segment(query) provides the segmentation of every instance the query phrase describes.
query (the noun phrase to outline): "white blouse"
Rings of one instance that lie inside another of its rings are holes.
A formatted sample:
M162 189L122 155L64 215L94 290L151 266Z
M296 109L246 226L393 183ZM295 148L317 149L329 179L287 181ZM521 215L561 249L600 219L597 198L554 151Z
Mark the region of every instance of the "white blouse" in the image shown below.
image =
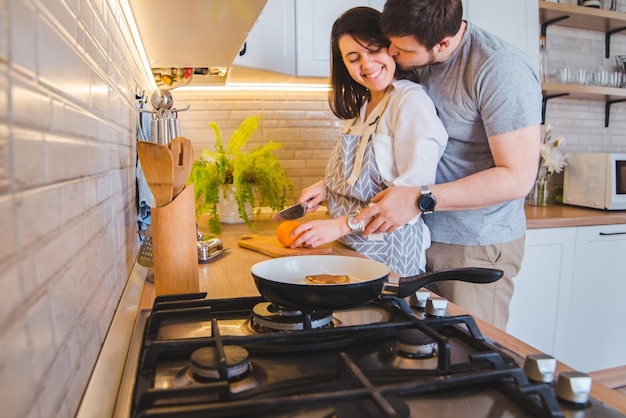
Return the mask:
M375 156L382 178L388 185L399 186L417 186L434 184L437 166L447 143L448 135L437 114L434 104L421 85L407 80L399 80L393 82L388 103L379 119L372 139ZM364 118L367 102L365 102L357 120L345 121L342 125L342 133L355 134L363 134L366 127ZM368 121L377 116L373 112Z

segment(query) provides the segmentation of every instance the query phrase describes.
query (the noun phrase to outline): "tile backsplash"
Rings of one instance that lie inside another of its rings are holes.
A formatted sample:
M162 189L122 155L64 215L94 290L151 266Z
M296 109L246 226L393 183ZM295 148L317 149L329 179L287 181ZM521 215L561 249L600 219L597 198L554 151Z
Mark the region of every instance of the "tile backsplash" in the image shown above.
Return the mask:
M74 417L138 251L135 173L137 116L135 95L149 85L117 0L0 0L0 231L3 241L0 247L0 290L5 297L0 307L0 400L4 417ZM250 145L273 140L284 144L277 152L295 185L295 193L323 176L327 158L335 142L339 124L328 108L326 92L306 91L173 91L176 107L191 106L188 111L179 113L182 134L192 140L197 157L203 149L213 147L214 137L208 122L218 122L225 138L250 114L262 114L261 124ZM553 126L553 133L567 137L566 151L608 150L626 152L626 104L613 105L610 128L604 128L604 107L601 101L554 99L548 104L547 119ZM550 28L548 44L555 52L558 44L568 45L571 36L585 38L602 64L603 35L589 32ZM615 53L623 52L626 37L614 36ZM588 62L586 50L576 55L569 50L582 63ZM568 58L556 52L555 60Z
M269 141L280 142L283 146L276 151L283 167L294 184L295 199L299 194L301 189L323 178L327 160L338 135L340 122L330 111L327 101L328 93L324 91L213 91L196 91L174 90L175 107L182 108L189 105L189 110L179 113L181 134L191 139L194 147L194 155L197 159L205 148L214 151L215 135L208 123L215 122L219 125L222 138L226 142L234 130L244 119L253 114L262 116L258 128L247 145L249 149Z
M138 245L135 198L135 144L137 119L135 94L149 84L117 0L0 0L0 231L3 241L0 247L0 287L6 299L0 306L0 400L3 417L71 417L75 414L136 256Z

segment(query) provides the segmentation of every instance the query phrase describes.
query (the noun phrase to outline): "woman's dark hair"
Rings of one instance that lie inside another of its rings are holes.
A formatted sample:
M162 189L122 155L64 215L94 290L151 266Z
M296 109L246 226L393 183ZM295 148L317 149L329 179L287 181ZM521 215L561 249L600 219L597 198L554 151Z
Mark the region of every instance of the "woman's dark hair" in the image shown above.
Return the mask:
M355 7L345 12L334 22L331 32L330 82L329 103L332 112L340 119L350 119L358 116L361 106L370 95L369 90L352 79L344 63L339 46L339 38L346 34L350 36L363 46L388 48L389 42L383 34L379 24L381 13L375 9L368 7ZM396 79L406 78L415 80L414 72L397 70Z
M462 22L463 8L461 0L386 0L380 21L380 25L385 36L392 37L412 36L423 46L429 50L446 37L455 35L459 30Z

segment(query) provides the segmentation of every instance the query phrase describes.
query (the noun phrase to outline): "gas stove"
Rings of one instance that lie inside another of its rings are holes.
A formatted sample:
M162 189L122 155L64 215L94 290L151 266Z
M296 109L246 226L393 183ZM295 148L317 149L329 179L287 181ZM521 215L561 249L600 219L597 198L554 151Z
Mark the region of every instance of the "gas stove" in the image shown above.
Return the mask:
M391 296L383 296L356 308L332 312L305 312L282 309L261 298L207 299L205 294L175 295L157 298L152 309L140 312L131 343L114 417L128 417L414 417L625 417L620 413L590 397L591 379L582 373L561 373L555 380L556 361L548 356L538 355L524 359L484 337L472 316L450 316L446 314L446 300L422 294L411 302Z

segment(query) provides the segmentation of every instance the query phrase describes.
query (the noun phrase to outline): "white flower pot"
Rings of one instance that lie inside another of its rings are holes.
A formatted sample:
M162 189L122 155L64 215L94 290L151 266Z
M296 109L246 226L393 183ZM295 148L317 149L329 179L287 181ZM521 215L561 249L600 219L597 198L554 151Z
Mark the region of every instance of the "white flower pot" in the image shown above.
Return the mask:
M217 205L218 214L220 219L220 222L224 224L238 224L245 223L244 219L240 216L238 209L236 198L235 199L234 185L230 184L221 186L220 196L220 200ZM252 215L252 207L248 204L246 204L246 213L251 220Z

